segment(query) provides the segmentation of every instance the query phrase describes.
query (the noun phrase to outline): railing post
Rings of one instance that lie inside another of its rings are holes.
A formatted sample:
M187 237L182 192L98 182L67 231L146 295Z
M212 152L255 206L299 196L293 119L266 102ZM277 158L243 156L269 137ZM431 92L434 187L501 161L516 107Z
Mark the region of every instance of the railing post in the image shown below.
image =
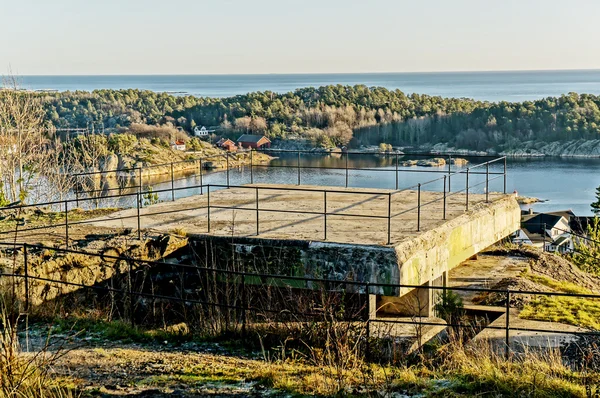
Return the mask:
M174 188L174 167L172 161L171 164L171 185L172 201L175 201Z
M366 318L366 322L365 345L365 358L367 361L370 356L370 316L369 297L369 293L370 291L369 286L369 282L366 282L365 287L365 293L367 306L366 311L367 315Z
M504 170L503 174L504 186L504 194L506 194L507 188L507 161L505 156L504 159Z
M300 160L300 152L298 149L297 156L297 185L301 185L301 177Z
M397 152L395 155L395 189L398 190L399 186L399 157Z
M229 154L230 153L226 152L226 170L227 188L231 187L230 186L230 173L229 158Z
M466 189L465 187L466 193L466 211L470 210L469 209L469 168L467 168L466 173Z
M76 178L76 181L74 187L76 203L76 207L79 207L79 191L77 183L78 178Z
M420 230L421 216L421 185L419 182L418 187L418 204L417 208L418 212L417 223L417 232L421 231Z
M245 274L241 275L242 280L241 280L242 310L242 335L246 335L246 312L247 302L248 304L247 296L245 280Z
M254 149L251 148L250 151L250 181L252 185L254 183L253 172L253 155Z
M211 231L210 206L210 184L208 184L207 189L207 213L208 229L208 233L212 232Z
M508 359L510 354L510 340L509 342L510 334L510 291L511 290L507 289L506 294L506 308L505 331L505 353L506 359Z
M325 189L324 194L324 208L323 212L324 218L324 240L327 240L327 192Z
M200 167L199 165L200 171L200 185L201 195L203 195L203 160L204 159L200 158Z
M128 285L129 305L131 327L135 327L134 310L133 286L132 273L132 261L128 259Z
M141 222L140 213L141 197L139 192L138 191L136 199L137 203L137 226L138 236L138 240L141 240Z
M139 167L138 169L139 173L138 178L138 191L141 195L143 187L142 184L142 167Z
M65 213L65 242L67 249L69 246L69 234L68 215L68 201L66 200L64 201Z
M451 155L449 155L448 168L448 192L451 192L451 159L452 159Z
M388 240L387 245L391 244L391 210L392 202L391 197L392 199L392 194L390 193L388 193L388 214L387 218L388 222L387 229Z
M23 244L24 266L24 279L25 287L24 285L25 293L25 312L28 313L29 311L29 303L30 305L29 296L29 288L28 255L28 251L27 247L28 247L27 243Z
M348 163L349 153L350 152L346 151L346 155L345 160L346 158L345 165L345 187L348 188L349 173L348 168Z
M446 209L447 195L446 186L447 180L447 176L444 176L444 182L443 201L443 220L446 220Z
M258 237L260 229L259 228L259 189L258 186L255 190L256 208L256 234Z
M486 194L486 203L489 203L489 162L487 162L486 165L486 182L485 186Z

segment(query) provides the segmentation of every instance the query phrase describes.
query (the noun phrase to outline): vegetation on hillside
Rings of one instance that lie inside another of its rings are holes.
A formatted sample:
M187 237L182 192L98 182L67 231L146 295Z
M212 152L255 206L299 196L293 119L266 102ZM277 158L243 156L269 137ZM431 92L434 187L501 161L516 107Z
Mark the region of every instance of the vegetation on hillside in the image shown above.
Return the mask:
M196 125L217 126L221 134L233 136L243 132L264 133L275 139L298 136L309 139L317 146L347 145L354 136L357 142L377 145L383 141L394 145L413 145L442 142L460 147L480 150L515 146L520 142L533 140L548 141L600 138L600 96L571 93L560 97L514 103L505 102L491 103L462 98L451 98L414 94L407 95L398 89L392 91L379 87L370 88L363 85L351 86L338 86L310 87L283 94L266 91L226 98L203 98L137 90L98 90L91 93L81 92L41 93L48 122L59 128L73 128L118 129L136 124L162 125L169 124L191 131Z

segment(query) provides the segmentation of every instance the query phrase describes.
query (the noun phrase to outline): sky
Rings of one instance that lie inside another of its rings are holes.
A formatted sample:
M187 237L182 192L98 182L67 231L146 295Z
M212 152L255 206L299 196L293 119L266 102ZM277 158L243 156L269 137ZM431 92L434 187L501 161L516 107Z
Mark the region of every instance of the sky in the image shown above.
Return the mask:
M332 73L579 69L600 69L600 0L239 0L0 0L0 71L23 75L120 74L246 74L269 73Z

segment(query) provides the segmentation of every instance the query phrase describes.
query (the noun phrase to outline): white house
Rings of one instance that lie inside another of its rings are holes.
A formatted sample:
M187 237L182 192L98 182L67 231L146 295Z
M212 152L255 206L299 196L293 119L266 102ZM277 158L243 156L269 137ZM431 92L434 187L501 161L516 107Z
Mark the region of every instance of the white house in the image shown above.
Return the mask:
M209 130L204 126L201 127L197 126L194 129L194 135L197 137L208 137L210 133L212 133L216 130Z
M185 151L186 149L186 145L184 141L179 140L171 143L171 148L174 150Z
M575 215L570 211L546 213L536 213L530 212L522 217L521 229L513 235L513 242L516 244L525 244L537 247L542 248L546 251L571 252L574 247L571 234L570 219Z

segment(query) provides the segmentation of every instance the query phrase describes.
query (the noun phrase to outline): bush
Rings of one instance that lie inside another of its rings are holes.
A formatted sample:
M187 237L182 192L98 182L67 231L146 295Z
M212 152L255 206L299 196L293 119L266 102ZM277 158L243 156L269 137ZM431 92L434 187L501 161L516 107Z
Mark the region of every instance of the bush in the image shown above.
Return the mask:
M126 134L110 134L108 141L108 147L109 151L117 154L126 155L130 154L136 145L137 143L137 139L134 135L125 133Z

